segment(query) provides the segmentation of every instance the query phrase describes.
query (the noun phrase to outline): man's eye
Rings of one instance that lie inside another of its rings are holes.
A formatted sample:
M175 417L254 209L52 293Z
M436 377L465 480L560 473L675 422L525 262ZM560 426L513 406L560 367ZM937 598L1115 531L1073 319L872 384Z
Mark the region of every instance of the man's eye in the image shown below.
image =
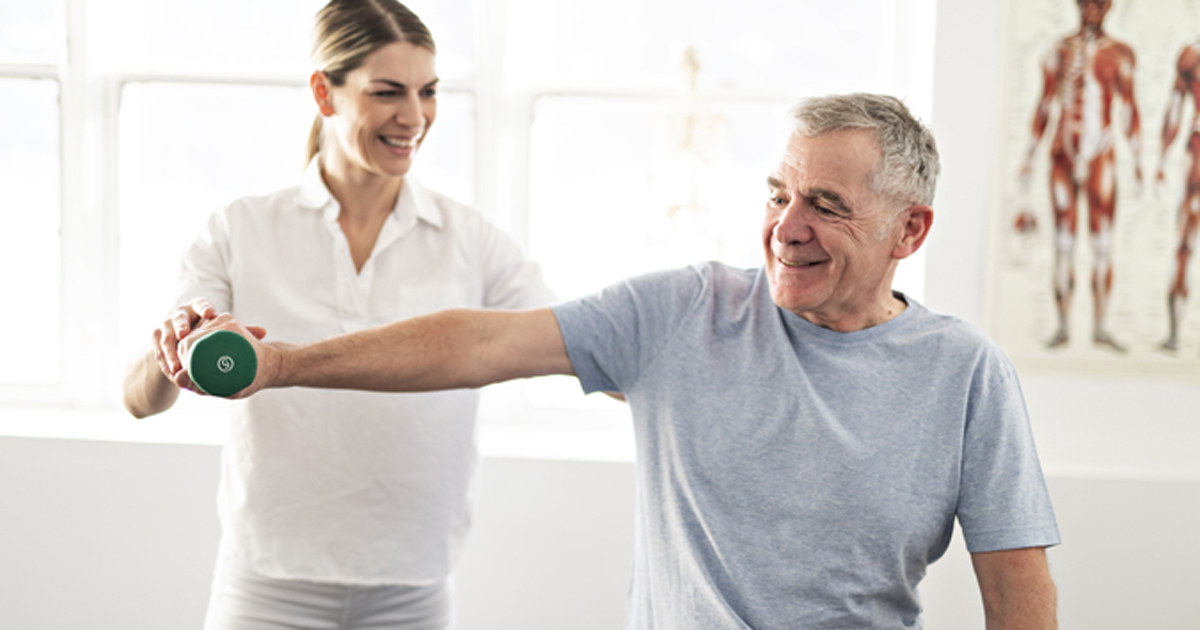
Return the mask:
M772 205L781 207L787 205L787 199L779 196L771 196L769 201Z
M434 98L437 94L437 89L429 88L422 91L422 96L425 98Z

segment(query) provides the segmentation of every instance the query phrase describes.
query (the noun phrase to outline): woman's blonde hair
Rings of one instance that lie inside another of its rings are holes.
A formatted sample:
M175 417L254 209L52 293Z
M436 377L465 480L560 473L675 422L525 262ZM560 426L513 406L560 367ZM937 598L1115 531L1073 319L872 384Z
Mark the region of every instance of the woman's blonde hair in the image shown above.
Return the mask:
M398 42L407 42L436 53L435 45L431 33L417 15L396 0L332 0L316 14L312 37L312 60L315 68L323 72L334 87L344 85L347 75L361 65L367 56L384 46ZM317 113L307 142L306 163L320 152L323 132L323 117Z

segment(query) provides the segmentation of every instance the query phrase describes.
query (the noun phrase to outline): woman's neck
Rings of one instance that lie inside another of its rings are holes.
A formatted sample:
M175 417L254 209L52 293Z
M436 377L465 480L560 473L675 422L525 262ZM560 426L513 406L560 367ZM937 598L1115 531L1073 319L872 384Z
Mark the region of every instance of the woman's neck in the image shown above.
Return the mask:
M403 183L403 177L389 177L370 172L338 155L334 151L321 157L321 174L326 185L339 204L342 219L354 223L373 222L389 214L394 207Z

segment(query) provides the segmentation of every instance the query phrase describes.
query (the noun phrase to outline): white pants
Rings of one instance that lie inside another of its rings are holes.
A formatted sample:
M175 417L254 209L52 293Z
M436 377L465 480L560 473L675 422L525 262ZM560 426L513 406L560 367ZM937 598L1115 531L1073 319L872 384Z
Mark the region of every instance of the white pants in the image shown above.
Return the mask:
M261 576L230 563L221 563L216 572L204 630L446 630L453 627L451 604L452 584L449 578L431 586L357 586L274 579Z

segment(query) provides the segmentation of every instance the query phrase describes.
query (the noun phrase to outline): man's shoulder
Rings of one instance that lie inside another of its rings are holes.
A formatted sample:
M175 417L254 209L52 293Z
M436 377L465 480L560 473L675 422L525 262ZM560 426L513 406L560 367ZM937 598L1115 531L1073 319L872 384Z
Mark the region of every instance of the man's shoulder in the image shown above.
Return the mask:
M744 305L755 289L756 269L742 269L717 262L703 262L687 266L649 271L621 280L577 301L607 308L630 308L646 314L653 314L676 318L699 311L716 313Z
M973 324L954 315L935 312L909 298L910 308L913 312L910 326L906 327L905 333L922 344L929 345L935 343L942 348L954 348L959 351L974 355L983 354L1002 354L994 340L982 330Z
M762 268L743 268L716 261L710 261L689 267L699 280L703 291L711 295L713 300L739 311L745 306L764 302L754 298L761 294L769 302L769 288Z
M635 276L627 281L642 284L661 284L684 285L691 287L703 287L706 291L722 292L736 290L753 284L761 270L750 268L741 268L715 261L705 261L681 267L650 271Z
M708 261L703 263L699 263L690 267L694 272L714 283L720 283L732 286L743 286L755 284L762 272L762 268L744 268L717 261Z

